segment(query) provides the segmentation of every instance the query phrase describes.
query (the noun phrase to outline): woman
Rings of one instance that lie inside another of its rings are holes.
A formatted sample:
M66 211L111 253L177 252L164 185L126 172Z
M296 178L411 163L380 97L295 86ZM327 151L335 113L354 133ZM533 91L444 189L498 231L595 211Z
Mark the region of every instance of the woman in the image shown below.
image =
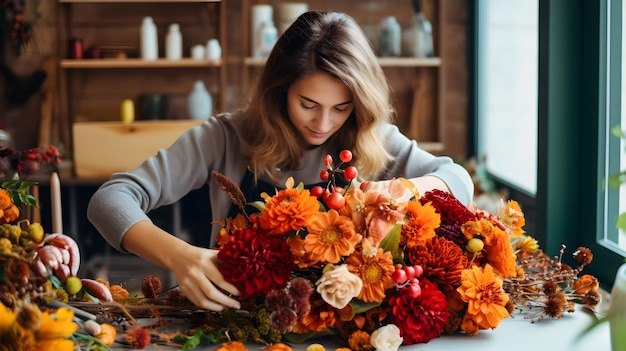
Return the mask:
M249 105L243 110L210 118L201 125L186 132L168 149L162 150L131 172L114 174L94 195L89 204L88 218L108 242L121 252L130 252L172 271L183 294L201 308L218 311L226 307L239 308L239 302L225 293L238 294L237 289L225 281L216 266L217 251L193 246L155 226L146 215L151 209L174 203L192 190L200 188L208 182L213 220L222 220L227 217L232 205L229 198L210 179L210 171L220 172L242 187L248 201L254 200L263 189L283 187L288 176L309 186L318 182L324 155L338 155L342 149L350 149L354 156L352 164L359 169L359 178L368 181L368 186L387 190L387 181L395 177L409 178L421 193L435 188L451 192L462 202L469 203L473 189L470 175L448 157L437 157L420 149L415 142L402 135L396 126L390 124L393 115L388 84L371 46L357 23L346 14L311 11L301 15L279 39L269 57ZM217 224L213 230L213 238L219 229Z

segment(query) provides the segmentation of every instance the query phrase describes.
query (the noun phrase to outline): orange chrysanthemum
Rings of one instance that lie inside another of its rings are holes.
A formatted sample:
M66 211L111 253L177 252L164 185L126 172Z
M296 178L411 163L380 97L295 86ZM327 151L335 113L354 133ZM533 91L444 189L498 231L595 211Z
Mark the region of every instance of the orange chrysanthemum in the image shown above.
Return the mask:
M525 219L524 214L521 209L517 201L513 200L508 200L506 208L503 204L500 208L501 212L499 216L500 221L507 227L510 232L511 236L515 237L519 237L526 232L522 229L525 224Z
M294 263L300 268L305 268L310 267L316 264L317 262L309 258L311 256L307 254L304 245L304 239L300 235L296 235L293 237L285 239L288 246L289 246L293 257Z
M381 302L385 296L385 291L395 285L392 276L395 269L391 253L379 248L374 256L363 252L355 252L346 259L345 263L350 271L360 277L363 283L363 286L358 298L366 302Z
M451 241L443 237L434 237L429 240L424 245L407 248L406 257L410 264L415 265L421 265L424 270L423 277L437 283L443 290L451 290L453 286L458 285L461 279L462 270L466 268L467 260L464 251Z
M481 237L484 243L485 260L492 266L496 273L505 278L515 277L517 273L516 264L516 257L513 251L508 234L498 227L494 225L488 220L480 220L478 221L469 221L461 226L461 230L468 240L476 236Z
M214 351L245 351L249 350L247 348L242 342L238 341L230 341L222 344L222 345L215 348Z
M324 302L319 294L314 293L311 299L311 311L305 316L304 316L297 321L292 330L296 333L305 333L313 331L320 331L328 327L334 327L336 323L336 318L335 309L330 305Z
M436 235L435 229L439 227L441 222L440 215L432 205L430 202L423 205L418 201L409 201L407 205L407 210L405 218L406 222L402 225L400 245L413 246L422 245L427 240Z
M293 348L292 348L286 344L282 343L276 343L274 344L270 344L263 348L263 351L293 351Z
M457 289L462 300L468 303L467 313L466 315L482 329L495 329L503 318L508 318L509 314L505 306L509 300L509 297L502 288L502 279L496 275L491 265L487 264L485 267L473 266L472 268L463 270L462 275L462 284Z
M361 330L357 330L350 335L348 339L348 344L351 350L356 351L369 351L374 349L370 342L370 334L365 331Z
M316 217L308 227L309 232L304 241L304 248L307 253L308 257L313 258L318 262L329 263L337 263L342 257L350 254L355 250L355 246L360 242L362 236L356 233L354 226L350 218L340 215L335 209L328 212L318 212Z
M266 198L266 202L264 210L260 213L260 224L262 228L275 235L281 235L293 230L298 230L309 225L315 217L319 210L319 203L316 197L311 195L308 189L300 191L296 188L289 188L279 191L275 196Z

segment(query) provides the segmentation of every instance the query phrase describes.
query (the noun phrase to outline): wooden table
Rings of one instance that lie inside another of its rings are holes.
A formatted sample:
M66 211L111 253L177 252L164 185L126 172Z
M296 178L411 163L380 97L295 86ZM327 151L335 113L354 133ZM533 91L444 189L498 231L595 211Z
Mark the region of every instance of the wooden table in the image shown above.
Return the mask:
M556 351L610 351L611 347L609 327L608 323L603 323L586 335L579 338L580 333L593 321L593 314L579 307L576 312L567 314L557 320L549 319L533 322L518 314L514 314L512 318L503 320L496 330L482 330L476 336L455 335L443 336L432 340L425 344L402 346L399 351L472 351L476 350L485 351L541 351L545 350ZM334 351L337 345L329 340L317 340L310 342L318 342L324 345L327 351ZM181 348L165 347L160 345L147 347L146 350L178 350ZM310 343L290 345L296 351L303 351ZM246 345L250 351L261 351L264 346L255 344ZM217 345L210 345L193 350L203 351L213 350ZM119 347L113 350L128 350L128 348Z

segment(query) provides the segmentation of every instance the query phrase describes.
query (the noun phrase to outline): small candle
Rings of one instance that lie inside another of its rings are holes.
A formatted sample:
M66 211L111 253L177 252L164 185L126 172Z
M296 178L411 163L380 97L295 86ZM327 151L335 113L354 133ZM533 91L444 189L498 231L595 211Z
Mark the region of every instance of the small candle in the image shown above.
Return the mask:
M130 124L134 122L135 118L135 109L133 100L129 99L124 99L121 104L120 111L121 117L121 121L126 124Z
M53 233L63 233L62 215L61 196L61 192L59 176L56 172L53 172L50 179L51 202L52 222L52 227Z

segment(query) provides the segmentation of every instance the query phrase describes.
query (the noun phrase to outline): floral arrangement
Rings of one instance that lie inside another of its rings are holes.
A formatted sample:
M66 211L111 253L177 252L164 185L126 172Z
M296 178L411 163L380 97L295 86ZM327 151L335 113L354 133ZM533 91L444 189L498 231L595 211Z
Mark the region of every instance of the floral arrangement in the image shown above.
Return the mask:
M41 223L32 223L27 219L21 219L21 207L26 206L37 206L36 199L29 193L30 187L36 183L26 180L32 174L38 172L42 163L58 164L60 160L59 152L53 145L46 149L34 148L21 152L8 148L0 148L0 159L16 161L17 177L0 183L0 350L51 350L58 351L79 349L84 350L108 350L115 338L115 330L111 325L95 323L95 318L86 318L79 323L75 320L77 310L61 302L80 298L95 301L100 292L108 292L107 288L98 290L102 283L89 279L81 279L76 276L80 265L80 252L77 244L70 236L59 233L46 235Z
M238 187L220 173L211 175L241 211L236 217L224 219L218 241L219 268L227 280L239 288L242 309L217 312L198 311L177 289L164 290L157 276L144 276L140 296L131 296L123 286L100 279L79 278L80 250L71 237L64 234L45 234L41 224L20 220L19 207L36 204L26 189L33 183L24 180L43 163L58 160L58 153L54 148L18 153L0 149L0 156L17 158L19 179L0 184L0 268L0 350L109 350L113 343L140 350L151 344L182 346L184 350L215 343L215 351L245 351L247 342L265 344L264 351L292 351L289 343L311 343L307 351L324 351L322 344L312 343L318 337L335 337L343 351L397 350L401 345L424 343L443 335L455 333L474 335L485 329L493 329L516 310L532 321L547 318L559 318L565 313L574 311L574 302L593 307L600 301L597 279L580 273L592 261L592 252L580 247L573 254L577 268L562 262L565 246L556 258L541 252L536 241L524 232L524 215L516 201L503 202L497 214L488 213L473 206L466 207L449 193L434 190L420 195L410 181L401 178L390 181L387 191L381 192L363 183L356 185L358 170L349 164L353 155L346 149L339 156L340 162L335 166L330 155L325 157L320 177L326 185L308 189L291 179L273 195L263 194L263 201L249 203ZM168 324L167 317L182 318L187 328L173 333L157 329ZM151 328L139 325L138 316L157 320ZM256 211L247 213L250 204Z
M475 335L481 330L498 328L499 323L517 310L527 312L526 317L533 321L545 318L560 318L565 312L574 312L574 302L593 307L600 302L597 278L579 273L592 259L591 250L579 247L573 255L579 267L573 267L561 262L565 247L558 257L551 258L541 251L536 240L526 234L524 214L515 200L503 201L496 215L465 206L449 193L436 190L420 194L407 179L392 179L386 193L371 189L366 184L354 185L358 170L348 165L352 157L350 151L344 150L336 167L330 154L326 156L320 177L328 185L306 189L291 179L273 195L262 194L264 201L251 204L259 211L246 214L246 199L237 186L219 173L212 173L213 178L242 212L235 217L226 219L218 239L220 270L228 281L239 289L246 313L224 312L218 320L197 321L203 334L230 331L229 338L242 342L303 342L319 336L334 336L353 351L377 349L396 349L401 345L423 343L445 334L460 333ZM344 188L337 185L342 177L348 183Z

